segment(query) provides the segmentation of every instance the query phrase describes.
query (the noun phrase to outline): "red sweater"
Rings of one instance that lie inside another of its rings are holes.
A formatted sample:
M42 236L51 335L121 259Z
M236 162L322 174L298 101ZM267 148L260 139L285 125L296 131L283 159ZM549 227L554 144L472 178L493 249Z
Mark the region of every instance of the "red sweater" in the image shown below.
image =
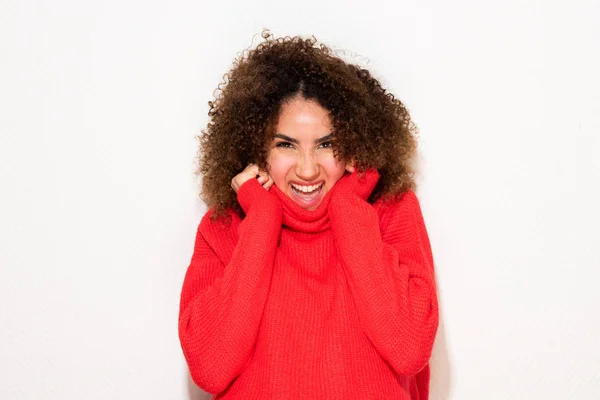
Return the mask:
M267 192L254 178L243 184L238 192L238 201L247 215L242 219L232 211L230 225L210 220L210 209L199 224L193 256L183 284L179 322L180 341L192 378L199 387L215 395L212 399L428 399L429 361L438 324L438 309L430 245L418 200L411 190L393 202L378 201L372 205L366 201L380 175L371 169L362 180L355 173L342 177L314 211L304 210L274 186Z

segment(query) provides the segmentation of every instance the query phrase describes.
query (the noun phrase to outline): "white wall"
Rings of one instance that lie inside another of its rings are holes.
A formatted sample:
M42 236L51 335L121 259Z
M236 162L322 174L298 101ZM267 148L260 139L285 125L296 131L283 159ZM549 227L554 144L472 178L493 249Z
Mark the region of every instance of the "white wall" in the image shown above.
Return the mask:
M597 1L547 2L526 0L488 1L266 1L83 1L0 1L0 399L203 399L190 385L177 336L177 313L180 287L192 250L196 226L206 207L196 198L197 184L192 178L197 134L207 121L207 101L234 57L266 26L276 35L311 34L369 68L407 105L421 131L421 173L419 194L434 249L443 318L433 360L432 400L556 399L595 400L600 399L600 187L600 6Z

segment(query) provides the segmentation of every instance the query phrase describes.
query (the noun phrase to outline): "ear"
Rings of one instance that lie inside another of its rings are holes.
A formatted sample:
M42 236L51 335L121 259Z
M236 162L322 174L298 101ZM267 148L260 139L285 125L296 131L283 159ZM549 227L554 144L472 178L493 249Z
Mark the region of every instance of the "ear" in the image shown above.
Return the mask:
M352 173L355 171L355 164L354 160L351 160L346 163L345 170L351 174Z

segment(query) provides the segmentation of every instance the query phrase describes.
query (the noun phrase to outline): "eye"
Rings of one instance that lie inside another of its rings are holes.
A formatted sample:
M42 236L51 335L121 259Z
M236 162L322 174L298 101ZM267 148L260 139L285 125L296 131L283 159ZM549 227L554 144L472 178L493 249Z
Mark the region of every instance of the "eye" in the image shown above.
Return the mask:
M333 146L333 142L331 141L327 141L322 143L318 146L320 147L323 148L332 148Z
M293 144L288 142L283 141L279 141L281 142L276 143L275 147L282 148L293 148Z

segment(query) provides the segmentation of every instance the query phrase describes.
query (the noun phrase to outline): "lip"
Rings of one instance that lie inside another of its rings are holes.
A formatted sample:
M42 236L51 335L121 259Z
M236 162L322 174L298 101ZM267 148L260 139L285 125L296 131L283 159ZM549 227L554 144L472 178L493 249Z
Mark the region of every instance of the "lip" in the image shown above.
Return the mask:
M320 203L323 197L323 193L325 188L325 184L324 180L323 180L312 183L301 183L297 181L290 181L289 183L290 197L299 205L303 208L308 209L312 209L317 207ZM308 186L320 184L321 186L320 192L311 199L307 199L300 195L296 193L291 184L292 183L304 186Z

